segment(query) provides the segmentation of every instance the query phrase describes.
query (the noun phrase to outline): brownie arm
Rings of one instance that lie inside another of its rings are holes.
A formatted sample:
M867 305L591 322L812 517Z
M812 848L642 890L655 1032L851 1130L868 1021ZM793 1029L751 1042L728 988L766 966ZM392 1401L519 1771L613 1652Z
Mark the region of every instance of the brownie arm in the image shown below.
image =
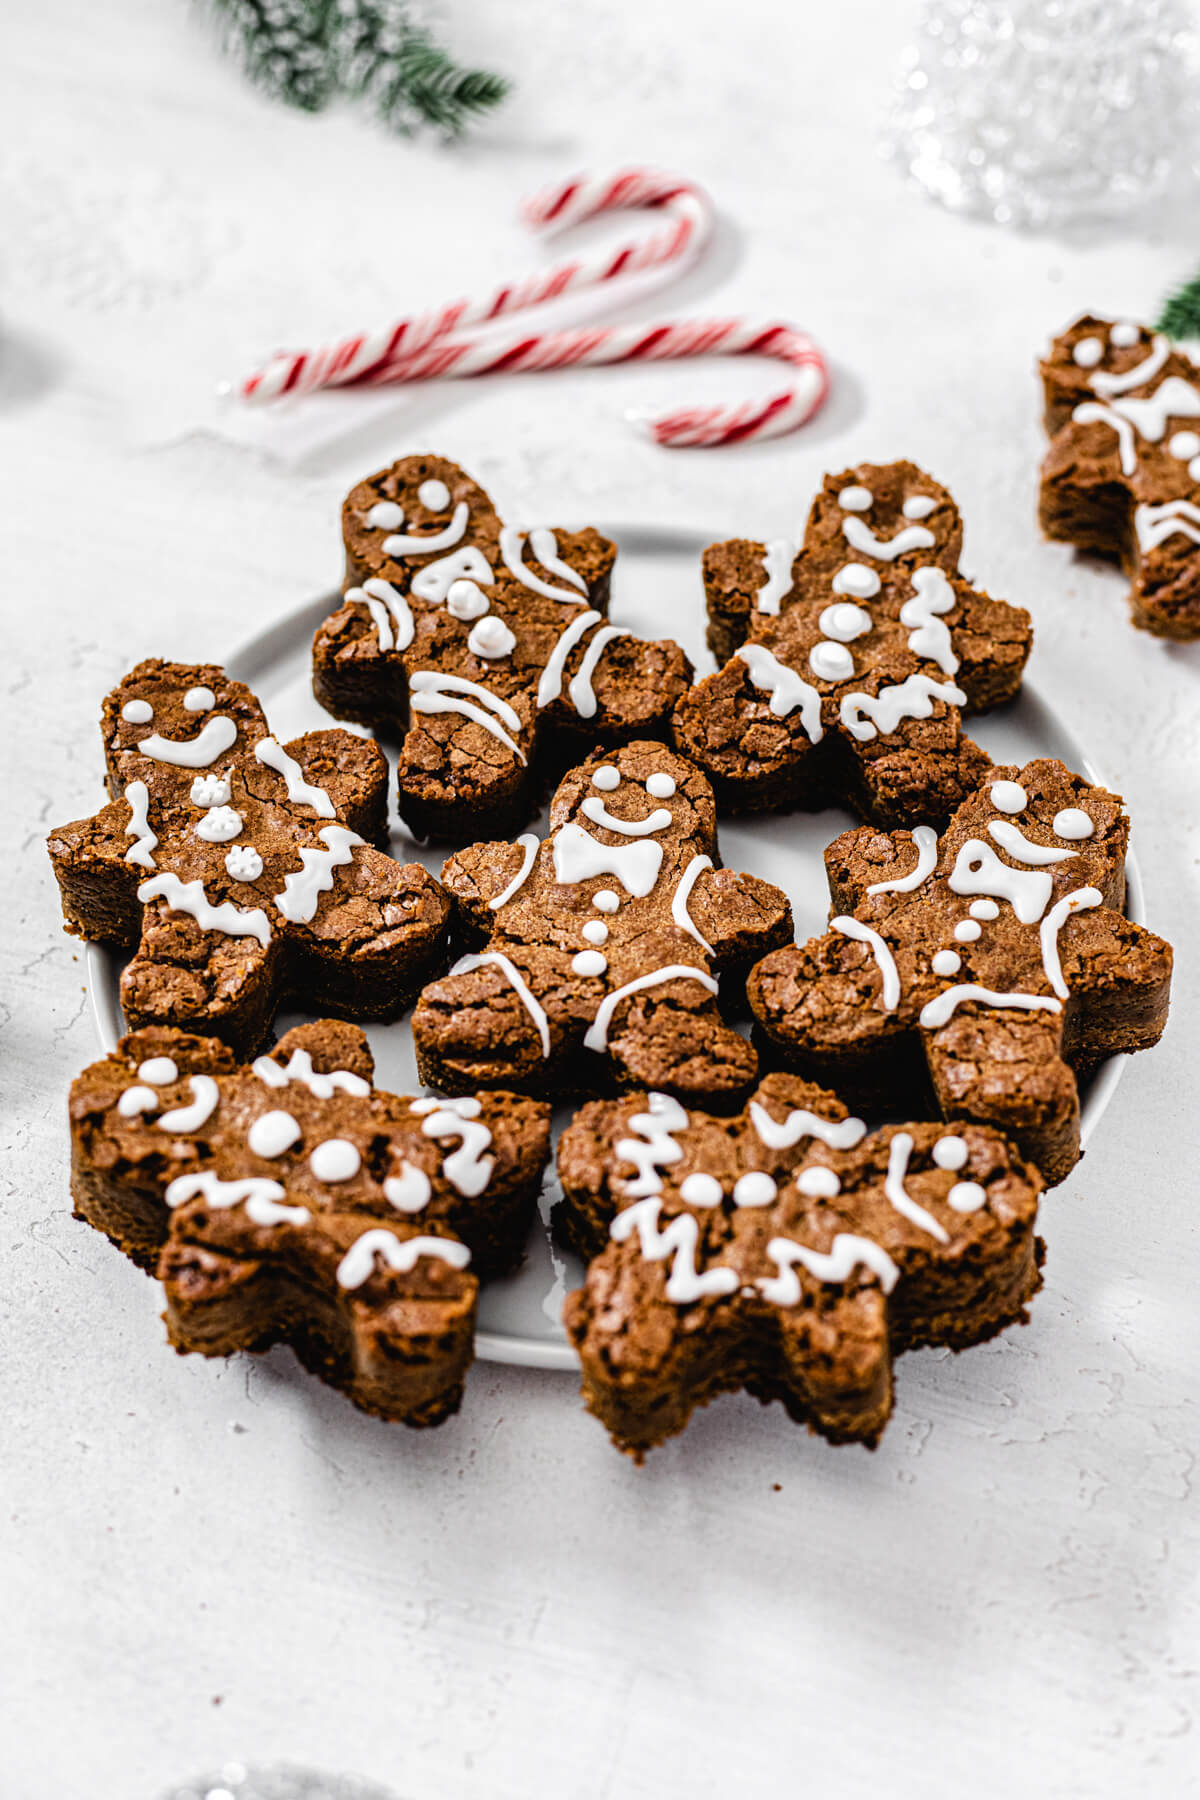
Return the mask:
M711 948L714 964L719 970L741 967L792 941L793 929L790 904L784 891L757 877L724 869L711 869L698 876L687 898L687 914Z
M141 931L142 909L137 899L137 886L154 872L151 868L125 860L136 841L126 830L132 816L130 804L122 797L102 807L96 815L55 829L48 835L47 848L59 887L66 931L86 939L128 947L136 946Z
M496 910L492 903L512 885L524 865L527 846L518 841L498 840L469 846L451 855L443 864L441 880L463 923L479 932L489 934L496 926Z
M954 679L967 695L971 710L985 711L1016 696L1034 641L1029 612L997 599L957 578L952 583L959 604L952 628L959 666Z
M1108 907L1073 914L1059 931L1058 946L1063 975L1072 996L1063 1033L1070 1052L1083 1058L1147 1048L1157 1042L1167 1022L1173 961L1171 945Z
M378 743L339 729L312 731L290 741L284 748L301 766L306 781L325 790L334 806L337 818L379 848L385 848L388 840L387 805L388 763ZM309 817L311 809L301 809L302 816Z

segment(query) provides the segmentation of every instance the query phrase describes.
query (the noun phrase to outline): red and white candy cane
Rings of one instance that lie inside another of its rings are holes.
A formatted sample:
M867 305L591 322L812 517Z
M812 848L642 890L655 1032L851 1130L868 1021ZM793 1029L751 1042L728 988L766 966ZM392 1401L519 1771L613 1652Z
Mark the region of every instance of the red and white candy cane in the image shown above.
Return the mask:
M713 210L705 190L678 177L635 168L602 181L578 177L543 191L525 203L522 216L537 229L564 229L613 210L654 208L672 215L669 228L592 260L577 259L501 287L484 300L464 300L316 349L281 354L242 384L242 396L261 401L331 386L370 385L640 360L667 360L703 354L764 354L792 364L800 373L789 388L760 402L678 410L662 418L629 415L663 446L706 446L777 436L802 424L820 408L829 388L823 353L802 333L785 323L751 324L737 320L686 320L668 324L521 334L500 342L495 327L506 316L573 295L589 296L605 307L620 303L624 295L611 285L657 268L672 279L705 247L712 232Z

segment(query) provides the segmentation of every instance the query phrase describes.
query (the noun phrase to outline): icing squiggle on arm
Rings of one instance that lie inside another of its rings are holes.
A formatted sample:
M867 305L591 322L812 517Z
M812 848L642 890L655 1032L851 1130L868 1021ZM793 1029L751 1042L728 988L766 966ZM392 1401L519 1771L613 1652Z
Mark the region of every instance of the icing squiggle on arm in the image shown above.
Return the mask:
M135 863L152 870L157 866L152 853L160 840L149 825L148 810L149 791L146 782L135 780L127 785L124 791L124 798L130 807L131 819L125 830L125 836L136 835L136 841L125 853L124 862Z
M842 915L830 920L830 928L867 945L871 950L882 978L882 997L884 1009L889 1012L895 1011L899 1003L901 989L899 975L892 952L880 934L860 921L848 915Z
M470 1263L470 1253L465 1245L454 1239L424 1236L401 1240L384 1228L375 1228L364 1233L353 1243L338 1265L336 1276L339 1286L351 1292L360 1287L374 1274L376 1257L396 1273L411 1273L420 1257L437 1258L462 1271Z
M324 789L310 784L305 780L301 766L273 737L267 737L256 743L254 751L256 760L284 778L288 802L310 806L319 817L332 818L336 816L336 810L330 798Z
M609 1028L618 1005L633 994L675 979L695 979L715 997L719 990L717 981L705 971L694 966L673 964L642 975L624 984L605 997L598 1010L594 1021L583 1039L586 1048L600 1052L607 1048Z
M370 578L359 587L352 587L343 595L346 602L365 604L375 625L381 651L406 649L412 643L414 632L414 621L406 598L391 584L379 578Z
M642 1256L647 1260L662 1261L669 1257L673 1259L665 1290L666 1299L678 1304L687 1304L707 1296L731 1295L738 1288L738 1276L733 1269L719 1267L698 1272L695 1260L699 1232L698 1221L690 1214L677 1216L663 1230L657 1225L662 1203L658 1197L648 1197L623 1210L612 1222L609 1235L618 1243L626 1241L637 1231Z
M873 884L866 889L868 895L889 892L910 892L920 886L936 866L938 851L937 834L930 826L917 826L912 832L912 842L918 853L918 860L914 869L906 876Z
M1053 991L1064 1001L1069 997L1069 989L1062 972L1058 943L1058 935L1066 920L1077 911L1096 908L1103 905L1103 896L1096 887L1086 886L1070 893L1056 903L1042 921L1040 929L1040 943L1044 969Z
M688 908L688 902L692 889L700 875L713 867L712 859L706 855L696 854L690 861L678 882L672 901L672 917L676 925L693 937L708 954L715 954L713 947L703 936L691 918Z
M791 540L781 538L770 541L766 546L763 563L766 580L756 594L756 608L761 613L774 615L779 613L781 600L790 590L792 583L792 570L797 548Z
M759 644L742 644L734 654L746 664L751 684L769 695L769 710L775 717L784 717L800 707L802 726L810 742L815 745L823 736L820 693L794 670L780 662L766 646Z
M544 1058L549 1058L551 1051L551 1041L548 1018L544 1010L533 994L523 976L507 956L493 951L464 956L448 971L451 976L466 973L478 967L491 964L500 968L513 988L538 1032Z
M539 846L539 840L535 834L527 833L519 835L515 842L522 847L523 853L522 865L518 873L499 895L489 902L490 909L497 910L506 904L521 889L533 868Z
M202 930L218 931L233 936L255 936L265 949L271 938L271 928L264 909L240 909L228 901L215 906L209 902L200 879L185 883L172 871L164 871L138 887L137 897L143 904L161 896L171 910L187 913L194 917Z
M899 1132L890 1141L888 1166L884 1184L886 1196L894 1210L941 1243L949 1243L949 1235L935 1218L908 1195L904 1183L914 1144L913 1138L907 1132Z
M468 679L441 671L427 670L417 672L409 678L410 704L413 711L427 714L453 712L471 719L508 747L524 766L527 761L526 755L496 720L503 720L513 732L521 729L520 717L508 702ZM470 695L472 700L456 696Z
M821 1253L784 1238L772 1238L767 1245L767 1255L780 1271L776 1277L759 1278L756 1284L765 1299L781 1307L796 1306L803 1294L793 1266L799 1262L816 1280L830 1284L845 1283L858 1265L863 1266L876 1275L885 1294L891 1292L899 1277L899 1268L881 1247L867 1238L851 1233L837 1233L829 1253Z

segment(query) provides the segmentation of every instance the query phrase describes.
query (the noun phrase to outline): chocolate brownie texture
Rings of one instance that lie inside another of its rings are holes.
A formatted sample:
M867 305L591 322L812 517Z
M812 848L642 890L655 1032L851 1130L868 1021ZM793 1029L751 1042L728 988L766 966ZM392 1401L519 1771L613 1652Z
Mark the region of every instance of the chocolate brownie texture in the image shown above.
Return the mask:
M549 1152L549 1108L503 1092L454 1101L400 1097L373 1088L372 1054L359 1027L325 1020L287 1032L272 1053L246 1067L222 1041L156 1026L126 1035L114 1054L83 1071L71 1089L72 1193L77 1214L164 1283L168 1337L177 1350L215 1356L289 1343L303 1364L366 1411L415 1425L435 1424L458 1408L472 1353L478 1281L512 1268L521 1257Z
M1020 1320L1040 1283L1041 1245L1034 1234L1041 1179L1000 1132L973 1122L905 1124L868 1133L833 1094L791 1075L773 1073L762 1082L746 1110L730 1118L684 1109L664 1094L633 1094L585 1105L559 1140L558 1165L564 1196L555 1224L588 1261L583 1285L564 1304L566 1330L581 1359L585 1403L634 1460L684 1427L694 1409L720 1393L744 1388L763 1402L778 1400L793 1419L833 1442L877 1443L892 1409L892 1358L922 1344L963 1349Z
M355 486L345 502L346 589L341 606L317 628L313 646L313 692L331 714L402 736L397 778L400 813L415 833L453 842L485 830L497 835L515 830L537 808L545 782L595 744L668 736L672 706L692 679L691 664L672 640L648 642L606 622L615 546L593 529L506 528L485 491L458 466L438 456L409 456Z
M1040 367L1044 399L1044 425L1051 444L1041 469L1039 520L1045 536L1117 561L1131 582L1129 598L1135 626L1176 640L1200 637L1200 368L1162 334L1128 320L1112 321L1088 313L1055 339Z
M958 570L963 536L960 514L948 491L913 463L863 464L826 477L810 512L802 542L732 540L709 547L702 561L711 648L724 666L695 685L675 708L676 747L700 766L712 781L721 811L747 812L820 807L844 800L864 818L885 827L943 822L985 775L991 759L963 732L963 711L992 709L1016 695L1033 640L1029 615L971 585Z
M1079 1157L1079 1097L1074 1065L1154 1045L1166 1022L1172 964L1171 946L1123 916L1124 864L1130 826L1119 798L1049 759L993 770L986 784L959 808L941 840L928 826L890 835L865 826L839 836L825 852L833 915L825 935L771 953L749 974L747 996L771 1053L799 1072L827 1079L861 1102L902 1088L914 1065L928 1074L937 1106L948 1117L971 1119L1004 1130L1051 1184L1062 1180Z
M55 829L47 839L68 932L135 952L119 983L125 1019L134 1028L156 1024L197 1028L247 1052L265 1041L280 1000L294 992L309 1007L364 1020L398 1013L445 961L451 908L440 884L418 864L400 865L377 847L386 843L387 763L377 744L340 729L311 732L282 746L270 734L262 708L251 691L216 667L149 660L138 665L105 699L101 723L110 802L93 816Z
M658 743L639 742L596 755L564 777L552 802L549 836L473 845L448 858L442 873L467 939L478 948L425 988L412 1018L420 1078L453 1094L495 1084L541 1094L588 1094L615 1085L651 1085L713 1108L736 1105L754 1083L758 1062L751 1044L726 1022L718 998L719 975L728 1007L748 966L769 948L792 939L787 896L764 881L720 868L712 789L696 768Z

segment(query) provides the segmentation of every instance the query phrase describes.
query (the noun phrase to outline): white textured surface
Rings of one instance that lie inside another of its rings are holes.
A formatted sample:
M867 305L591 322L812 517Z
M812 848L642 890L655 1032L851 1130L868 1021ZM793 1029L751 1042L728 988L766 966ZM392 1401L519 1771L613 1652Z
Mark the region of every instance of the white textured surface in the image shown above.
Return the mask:
M474 146L449 153L382 142L347 116L314 121L270 108L215 57L182 4L50 0L7 21L0 184L0 579L11 632L3 721L10 843L4 866L4 1541L5 1800L150 1800L169 1782L234 1756L358 1767L413 1799L764 1794L816 1779L836 1795L1183 1795L1197 1770L1197 1286L1194 1095L1200 646L1165 646L1126 627L1121 580L1038 542L1031 515L1039 440L1031 362L1046 334L1082 305L1142 314L1195 259L1195 199L1140 229L1069 243L1013 238L939 214L877 164L872 141L910 7L727 7L518 0L455 18L465 44L520 73L526 91ZM460 1418L424 1437L362 1419L279 1356L215 1366L164 1352L153 1285L68 1215L63 1091L94 1050L76 950L62 935L41 836L99 797L98 697L139 654L210 658L337 575L337 502L352 477L396 452L434 446L476 469L513 513L737 520L747 532L790 530L825 466L910 454L951 484L965 510L971 570L1036 614L1035 675L1131 802L1153 922L1181 948L1173 1021L1161 1050L1132 1064L1084 1166L1046 1204L1047 1282L1029 1327L958 1359L927 1353L901 1364L897 1413L880 1451L828 1450L747 1401L723 1400L640 1473L614 1454L564 1378L478 1367ZM815 428L762 451L663 454L627 435L623 404L773 379L767 369L615 371L429 391L295 470L187 431L210 381L263 349L454 292L531 256L510 218L516 195L565 169L633 158L672 162L711 182L729 221L711 272L692 278L677 304L790 313L827 343L838 364L838 395Z

